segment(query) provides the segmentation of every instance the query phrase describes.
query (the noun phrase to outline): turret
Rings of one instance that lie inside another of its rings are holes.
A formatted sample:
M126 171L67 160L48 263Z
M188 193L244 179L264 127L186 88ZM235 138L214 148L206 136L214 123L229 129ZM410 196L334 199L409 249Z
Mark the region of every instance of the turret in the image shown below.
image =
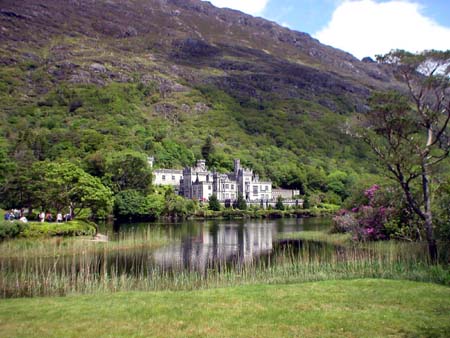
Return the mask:
M206 161L203 159L199 160L197 162L197 168L201 168L202 170L206 170Z

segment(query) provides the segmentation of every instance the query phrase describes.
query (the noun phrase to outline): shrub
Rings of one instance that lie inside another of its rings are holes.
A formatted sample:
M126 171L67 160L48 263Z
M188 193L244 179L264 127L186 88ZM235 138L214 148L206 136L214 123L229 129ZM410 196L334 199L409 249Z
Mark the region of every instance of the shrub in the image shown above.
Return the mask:
M339 233L344 233L351 232L358 226L358 222L355 216L355 214L348 212L345 211L347 210L343 210L338 213L338 215L333 218L333 225L332 232Z
M234 207L240 210L246 210L247 208L247 204L242 194L240 192L238 196L238 197L233 206Z
M64 223L27 223L26 227L21 235L25 237L35 237L70 236L88 236L96 234L96 229L95 224L85 221L74 220L70 222Z
M364 204L350 210L341 210L333 219L333 231L339 233L352 232L354 240L367 241L386 240L392 238L399 238L404 237L404 227L401 222L399 212L394 208L390 206L386 206L388 200L386 197L390 194L385 194L378 185L374 185L364 192L365 199Z
M209 210L218 211L220 211L221 207L220 203L215 194L214 194L209 198L209 202L208 206Z
M25 223L17 221L13 222L5 221L0 222L0 240L10 239L18 237L38 237L61 236L73 236L94 235L96 232L95 224L87 221L76 220L66 223L41 223L33 222Z
M18 237L21 232L25 229L26 223L25 223L18 221L0 221L0 240L8 239Z
M275 207L278 210L284 210L285 208L283 202L283 200L281 196L278 196L277 201Z

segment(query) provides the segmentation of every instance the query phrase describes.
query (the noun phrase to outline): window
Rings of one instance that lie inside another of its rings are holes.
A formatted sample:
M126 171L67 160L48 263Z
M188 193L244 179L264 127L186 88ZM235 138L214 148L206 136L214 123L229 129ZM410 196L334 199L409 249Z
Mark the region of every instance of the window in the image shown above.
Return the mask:
M253 194L256 195L258 194L258 187L259 186L255 185L253 187Z
M265 189L265 191L268 191L268 186L266 184Z
M175 175L172 175L172 181L175 181Z
M208 185L208 190L211 190L212 188L212 186L210 185Z
M162 175L162 180L165 180L165 175Z
M231 184L231 189L234 190L234 184Z
M225 187L225 189L229 189L229 184L226 184Z

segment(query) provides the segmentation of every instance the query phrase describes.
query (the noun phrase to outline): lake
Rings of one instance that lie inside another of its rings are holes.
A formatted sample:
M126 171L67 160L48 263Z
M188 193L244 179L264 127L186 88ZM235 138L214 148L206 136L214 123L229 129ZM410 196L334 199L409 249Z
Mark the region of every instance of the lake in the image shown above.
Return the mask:
M130 224L119 224L103 227L101 231L109 236L109 242L94 242L90 237L80 238L18 239L0 243L0 297L14 297L139 290L174 290L235 285L246 283L303 281L327 278L348 278L370 276L401 276L415 272L426 252L426 246L403 243L370 243L354 246L337 245L313 240L305 241L299 240L298 231L322 231L331 228L330 218L318 218L298 219L290 218L271 220L219 220Z
M134 224L121 224L115 226L115 237L120 236L121 232L127 232L132 229L138 232L144 230L148 227L159 228L171 243L153 251L151 257L147 256L149 264L165 268L204 270L210 267L214 267L217 263L244 263L272 253L279 242L289 238L290 233L306 230L323 230L330 227L331 220L327 218L289 218L287 219L265 220L235 220L227 221L221 220L193 221L178 223ZM135 260L137 255L133 252L128 255L119 254L123 266L142 265L128 260Z
M296 261L295 245L303 243L295 239L293 249L286 254L284 245L292 233L307 230L322 230L330 227L330 220L325 218L296 219L292 218L271 220L237 220L229 221L219 220L129 224L118 224L105 226L100 230L108 235L109 241L104 243L92 241L89 237L81 238L17 239L0 243L0 292L2 297L10 297L93 292L93 290L144 290L187 287L192 287L213 281L243 278L243 273L262 271L279 266L286 259ZM307 246L306 256L329 256L334 249L322 243L314 243Z

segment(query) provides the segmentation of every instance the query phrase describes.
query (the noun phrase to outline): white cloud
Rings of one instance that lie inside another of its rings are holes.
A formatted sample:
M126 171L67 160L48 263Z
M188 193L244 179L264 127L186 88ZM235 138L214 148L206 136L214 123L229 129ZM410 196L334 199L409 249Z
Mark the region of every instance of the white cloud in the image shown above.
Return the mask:
M421 13L421 6L415 2L396 0L380 3L373 0L359 0L357 1L346 1L337 8L327 26L314 35L323 43L345 50L360 58L377 54L384 54L393 49L403 49L413 52L417 52L429 49L445 50L450 49L450 28L441 26Z
M261 15L265 9L269 1L270 0L207 0L215 6L219 7L224 8L224 7L238 10L255 16L257 15Z

